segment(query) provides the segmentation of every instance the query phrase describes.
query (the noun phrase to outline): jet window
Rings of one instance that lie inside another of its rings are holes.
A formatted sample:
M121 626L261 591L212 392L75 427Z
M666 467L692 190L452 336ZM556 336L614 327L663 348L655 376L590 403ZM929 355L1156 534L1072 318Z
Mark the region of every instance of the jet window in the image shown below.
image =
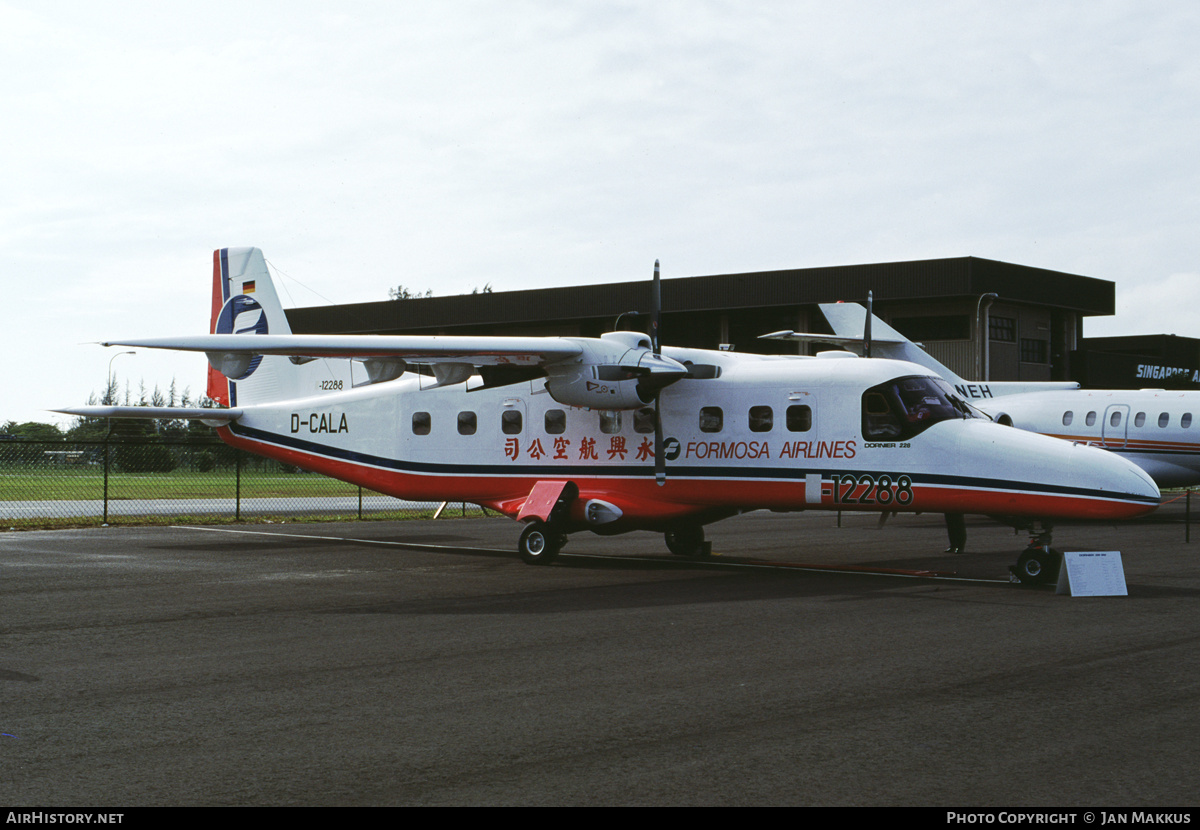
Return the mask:
M750 408L749 413L749 427L751 432L768 432L772 430L773 426L773 412L771 407L767 406L755 406Z
M1118 427L1120 424L1122 415L1120 411L1114 411L1110 417L1110 427Z
M1097 417L1097 413L1094 411L1089 411L1086 416L1085 421L1087 426L1094 426L1096 422Z
M501 412L501 424L503 433L511 435L521 433L523 424L522 414L519 410L508 409Z
M977 417L967 404L958 397L947 384L935 378L914 376L889 381L867 390L862 397L862 428L864 439L890 441L910 439L938 422L956 418L970 418Z
M457 417L457 426L459 434L466 435L471 435L475 434L477 427L477 416L475 412L471 411L460 411Z
M793 405L788 407L786 414L786 426L788 431L793 432L808 432L812 427L812 411L810 407L806 405Z
M1192 413L1186 413L1182 415L1180 425L1181 423L1181 428L1185 429L1190 428L1192 421Z
M1073 418L1073 411L1065 411L1061 422L1064 426L1068 426L1072 424Z
M1137 427L1142 427L1145 425L1146 417L1146 412L1138 412L1135 417L1134 424Z
M564 410L558 409L553 409L546 411L544 418L544 427L547 434L557 435L565 433L566 419L566 414Z
M431 417L429 412L414 412L412 418L412 430L414 435L428 435L431 430Z
M1158 421L1158 426L1161 428L1166 428L1169 424L1169 414L1165 412L1161 412L1159 416Z
M634 429L636 433L643 434L653 433L655 429L656 414L654 409L649 407L644 407L634 412Z
M723 427L723 413L721 407L702 407L699 414L699 427L702 432L709 433L716 433L721 431Z
M621 430L621 412L617 410L606 411L602 410L598 412L600 429L603 434L618 434Z

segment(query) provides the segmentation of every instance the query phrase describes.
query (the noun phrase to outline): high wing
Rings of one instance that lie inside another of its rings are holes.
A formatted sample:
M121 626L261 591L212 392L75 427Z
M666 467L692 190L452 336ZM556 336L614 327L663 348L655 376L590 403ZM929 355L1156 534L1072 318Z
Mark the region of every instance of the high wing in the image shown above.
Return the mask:
M375 358L400 358L415 364L466 363L475 366L499 366L506 365L543 366L582 355L584 350L580 343L561 338L465 336L373 335L211 334L203 335L106 341L100 345L202 352L209 354L278 355L294 357Z

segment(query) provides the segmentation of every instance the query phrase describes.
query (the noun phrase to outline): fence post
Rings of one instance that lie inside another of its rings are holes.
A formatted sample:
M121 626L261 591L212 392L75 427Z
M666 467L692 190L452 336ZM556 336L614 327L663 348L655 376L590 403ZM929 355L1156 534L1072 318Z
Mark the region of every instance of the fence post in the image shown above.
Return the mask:
M1190 509L1191 491L1189 488L1186 492L1185 503L1185 543L1190 543Z
M235 521L240 521L240 483L241 463L242 453L240 449L235 449Z
M363 489L361 485L358 488L358 520L361 521L362 519L363 495Z
M108 429L104 438L104 466L103 489L103 514L102 523L108 525L108 505L109 483L110 454L109 450L110 438L113 427L112 419L108 418Z

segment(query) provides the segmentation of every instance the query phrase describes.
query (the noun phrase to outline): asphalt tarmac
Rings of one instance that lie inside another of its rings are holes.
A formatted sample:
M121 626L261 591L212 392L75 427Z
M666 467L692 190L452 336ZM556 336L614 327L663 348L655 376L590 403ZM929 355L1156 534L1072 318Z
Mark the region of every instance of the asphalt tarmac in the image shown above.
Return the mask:
M1176 807L1197 805L1200 752L1200 541L1186 545L1178 502L1149 522L1056 529L1055 546L1065 550L1121 550L1129 596L1082 598L1007 582L1007 569L1025 543L1008 528L968 516L969 555L943 556L947 538L939 516L899 516L880 529L875 516L825 513L744 515L709 527L716 555L706 564L672 558L657 535L575 536L553 566L527 567L514 555L519 526L505 520L249 525L200 528L123 528L3 533L0 544L0 807L128 807L142 805L926 805L963 807Z

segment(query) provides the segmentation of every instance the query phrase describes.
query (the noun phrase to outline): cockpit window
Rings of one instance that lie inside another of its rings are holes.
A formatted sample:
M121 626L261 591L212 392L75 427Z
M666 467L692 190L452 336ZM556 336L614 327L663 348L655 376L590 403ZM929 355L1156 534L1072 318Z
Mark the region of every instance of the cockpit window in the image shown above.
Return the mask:
M909 439L936 423L946 420L980 417L957 395L949 385L937 378L914 376L895 379L867 390L862 397L862 425L864 439L875 441L901 441Z

